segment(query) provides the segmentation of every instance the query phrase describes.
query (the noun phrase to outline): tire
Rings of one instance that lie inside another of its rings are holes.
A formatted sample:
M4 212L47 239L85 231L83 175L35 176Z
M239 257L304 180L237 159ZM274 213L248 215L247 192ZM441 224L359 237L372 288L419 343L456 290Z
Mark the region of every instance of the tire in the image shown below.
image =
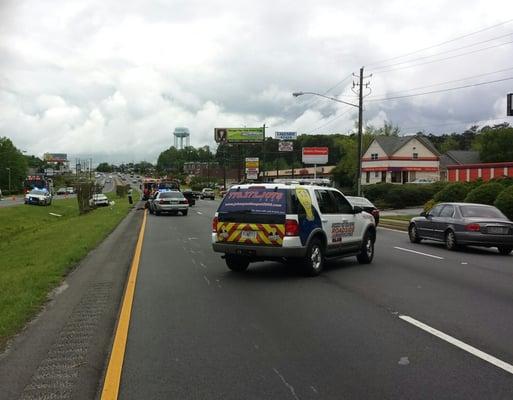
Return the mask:
M310 243L307 249L307 253L302 263L305 274L309 276L318 276L322 272L324 265L325 260L324 255L324 248L320 240L314 238Z
M374 255L374 244L375 240L372 234L367 231L363 238L362 245L360 253L356 256L359 263L362 264L368 264L372 262Z
M184 210L186 211L182 211L182 215L185 216L189 215L188 214L188 210Z
M249 259L245 257L241 256L231 255L226 255L225 257L225 261L228 268L233 271L238 272L242 272L246 270L248 268L249 264Z
M419 243L423 240L419 237L417 228L415 224L411 224L408 229L408 233L410 241L413 243Z
M457 250L458 246L456 241L456 237L454 232L452 230L448 230L445 235L445 246L447 250L453 251Z
M498 250L501 255L508 255L513 251L513 247L503 246L498 246Z

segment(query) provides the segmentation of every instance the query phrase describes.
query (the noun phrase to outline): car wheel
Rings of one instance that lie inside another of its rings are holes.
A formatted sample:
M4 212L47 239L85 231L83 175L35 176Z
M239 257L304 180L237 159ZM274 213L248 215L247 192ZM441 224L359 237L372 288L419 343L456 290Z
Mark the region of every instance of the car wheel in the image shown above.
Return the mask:
M457 245L455 233L451 230L450 230L446 232L445 239L445 245L447 249L453 251L457 249L458 245Z
M303 268L305 272L308 276L317 276L322 272L325 260L324 257L324 249L320 240L314 238L309 245L307 251L306 257L303 261Z
M413 243L420 243L422 239L419 237L417 228L415 224L411 224L409 227L408 232L410 241Z
M185 216L187 216L188 212L188 210L184 210L186 211L182 211L182 215Z
M238 272L242 272L246 270L248 268L249 264L249 259L245 257L233 255L226 255L225 257L225 261L228 268L233 271Z
M360 264L368 264L372 262L374 255L374 243L375 241L373 236L370 232L366 232L364 236L360 253L357 255L357 259Z
M498 250L501 255L508 255L513 251L513 247L504 246L500 246L499 245Z

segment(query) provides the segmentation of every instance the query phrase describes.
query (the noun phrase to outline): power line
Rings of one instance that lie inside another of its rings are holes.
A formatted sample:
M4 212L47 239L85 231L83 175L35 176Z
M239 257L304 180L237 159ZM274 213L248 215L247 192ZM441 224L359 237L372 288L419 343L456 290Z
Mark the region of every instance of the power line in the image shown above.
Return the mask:
M378 65L382 63L399 59L410 55L417 54L423 51L432 49L464 38L472 36L477 34L500 26L505 25L513 21L513 19L510 19L488 27L483 28L479 30L462 35L433 45L416 50L402 55L380 60L367 64L367 66Z
M380 69L387 69L387 68L403 64L414 62L419 60L426 59L437 56L461 50L472 47L506 37L513 35L511 31L510 33L485 40L456 48L451 49L447 50L437 53L416 58L391 64L375 67L374 71L378 71L378 73Z
M499 70L466 77L467 78L463 78L447 81L441 82L423 86L407 89L391 92L380 94L373 95L372 98L382 96L394 94L399 93L408 92L416 90L445 85L451 83L459 82L475 78L491 75L511 70L513 69L513 67L509 67L511 68L506 68Z
M317 126L313 128L309 128L303 131L307 134L311 133L317 130L325 127L340 119L341 118L351 111L351 107L350 109L349 106L347 106L348 108L341 114L337 116L331 120L327 122Z
M373 102L391 100L405 98L413 97L430 94L438 93L467 88L480 86L509 80L513 80L513 77L509 77L505 78L496 80L477 83L466 85L450 88L437 90L426 92L407 95L388 97L375 99L367 100L367 102Z
M472 54L491 49L506 45L513 43L513 41L506 42L471 51L447 57L429 61L412 65L393 68L378 71L380 74L392 71L400 70L430 64L437 62L444 61L455 58L461 57L467 55Z
M475 125L479 124L484 123L499 121L508 122L504 120L507 117L500 117L502 118L488 119L484 119L468 121L463 121L447 123L437 124L423 125L419 125L407 127L401 127L401 129L408 130L419 129L419 128L423 129L424 128L437 127L455 125L471 124Z

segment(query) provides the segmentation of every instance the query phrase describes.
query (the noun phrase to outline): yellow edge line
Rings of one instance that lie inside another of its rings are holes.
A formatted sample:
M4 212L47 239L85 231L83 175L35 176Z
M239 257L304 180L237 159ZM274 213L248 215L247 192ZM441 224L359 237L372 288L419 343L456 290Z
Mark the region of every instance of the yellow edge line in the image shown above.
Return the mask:
M101 395L101 400L115 400L118 398L122 369L124 358L133 301L137 277L145 230L147 212L145 211L136 246L126 287L121 310L109 362Z

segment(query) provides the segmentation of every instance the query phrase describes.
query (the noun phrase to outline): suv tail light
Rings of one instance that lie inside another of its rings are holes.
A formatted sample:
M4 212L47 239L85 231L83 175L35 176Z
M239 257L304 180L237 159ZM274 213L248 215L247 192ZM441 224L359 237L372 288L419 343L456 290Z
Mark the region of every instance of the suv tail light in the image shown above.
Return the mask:
M166 202L164 200L160 200L159 203L159 204L163 204Z
M299 236L299 225L297 221L288 219L285 222L285 236Z
M213 233L217 233L218 219L218 217L214 217L212 223L212 231Z
M183 200L182 201L181 199L180 204L188 204L189 203L187 199Z
M482 227L478 224L476 223L473 223L466 225L465 228L466 231L475 232L479 232L481 228Z

